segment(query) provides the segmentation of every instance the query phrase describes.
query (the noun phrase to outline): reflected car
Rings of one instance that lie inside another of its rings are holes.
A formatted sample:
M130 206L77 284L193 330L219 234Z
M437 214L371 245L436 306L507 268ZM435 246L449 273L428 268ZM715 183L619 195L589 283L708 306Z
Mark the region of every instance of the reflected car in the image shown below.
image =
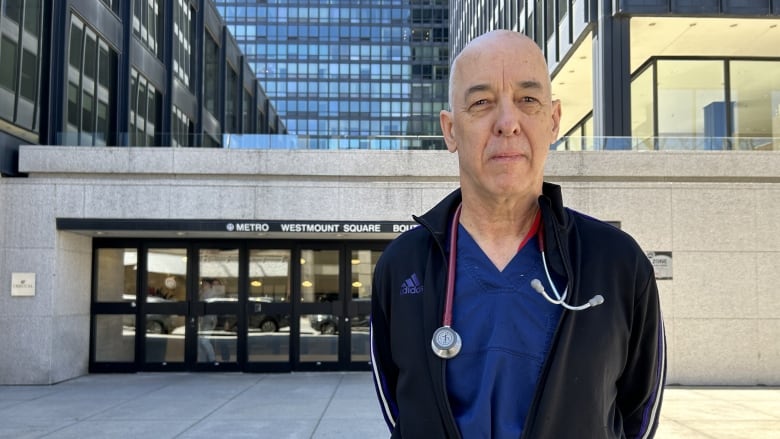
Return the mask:
M257 329L261 332L277 332L282 328L289 327L290 315L280 314L267 315L262 313L250 315L248 325L249 330ZM220 316L220 320L218 320L217 327L221 327L226 330L235 332L238 328L238 322L236 316L231 315L229 316Z
M151 334L168 334L172 332L176 326L173 316L160 314L146 314L146 333ZM129 327L135 327L136 323L136 316L128 315L123 318L123 325ZM155 296L147 296L147 303L154 303L169 302L169 300ZM123 299L135 301L135 296L133 295L123 295Z
M290 314L268 314L260 312L256 312L248 315L248 327L250 331L255 330L262 332L277 332L282 328L289 327L290 323ZM229 331L237 331L238 327L237 317L234 315L220 315L216 327ZM273 298L267 297L253 298L252 303L256 303L260 305L263 303L274 303ZM236 301L236 298L209 299L208 302L225 301Z
M338 333L339 321L339 317L334 315L326 314L309 315L309 322L313 330L318 331L324 335L329 335ZM370 322L370 314L365 314L356 316L350 318L351 327L353 331L368 331Z
M173 320L171 316L154 314L150 314L146 316L146 334L168 334L172 332L175 326Z

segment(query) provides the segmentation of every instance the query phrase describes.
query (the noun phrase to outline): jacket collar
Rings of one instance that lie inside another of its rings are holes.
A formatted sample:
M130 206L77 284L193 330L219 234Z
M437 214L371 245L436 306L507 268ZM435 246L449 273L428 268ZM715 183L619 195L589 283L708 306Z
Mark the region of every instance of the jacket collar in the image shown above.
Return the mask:
M413 218L432 232L435 239L441 243L446 242L447 236L447 231L455 211L462 200L462 196L460 188L452 192L426 213L419 217ZM540 206L545 205L548 209L542 208L543 214L548 213L553 215L552 219L556 226L565 227L566 221L565 211L562 200L561 190L560 186L552 183L544 182L542 195L538 198Z
M549 265L552 270L568 279L572 279L572 273L567 262L570 256L568 242L564 237L569 226L566 210L563 204L560 186L552 183L543 182L543 191L538 200L542 216L545 238L544 243ZM419 217L413 217L417 222L428 229L444 254L449 251L448 232L455 211L462 200L461 190L457 188L426 213Z

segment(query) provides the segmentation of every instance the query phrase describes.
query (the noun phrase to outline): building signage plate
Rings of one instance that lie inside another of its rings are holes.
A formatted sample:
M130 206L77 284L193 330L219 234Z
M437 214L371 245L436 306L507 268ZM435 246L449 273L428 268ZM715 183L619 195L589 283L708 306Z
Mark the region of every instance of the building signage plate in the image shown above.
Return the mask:
M672 252L666 251L652 251L646 253L654 268L656 279L663 280L670 280L673 278L672 271Z
M35 296L35 273L12 273L11 280L11 296L19 296L26 297Z

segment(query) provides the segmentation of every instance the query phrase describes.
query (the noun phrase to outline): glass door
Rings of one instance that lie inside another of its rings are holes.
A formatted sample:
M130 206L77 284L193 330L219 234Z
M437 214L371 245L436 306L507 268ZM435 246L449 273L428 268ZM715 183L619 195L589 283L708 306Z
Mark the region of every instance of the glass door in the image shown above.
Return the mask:
M238 345L240 325L239 269L240 257L238 248L202 248L197 248L198 262L197 268L198 278L197 297L193 297L190 302L190 329L196 342L194 360L197 369L237 369L239 356Z
M188 272L187 268L188 256L186 247L163 246L165 247L146 248L139 259L137 267L146 268L142 273L141 284L145 287L139 291L139 321L135 328L145 328L141 349L142 368L146 370L185 370L185 337L187 332L188 298Z
M373 270L385 242L258 241L247 244L234 241L120 240L97 240L94 254L92 324L90 371L219 371L278 372L294 370L368 370L370 354L369 320Z
M246 318L246 331L239 331L246 334L247 370L254 371L290 371L291 321L292 308L291 291L291 249L248 249L248 278L247 283L248 299L245 304Z
M297 278L299 295L298 314L297 322L299 335L298 339L297 362L301 370L337 370L339 361L339 326L343 314L344 296L341 250L337 247L311 247L300 248L300 255Z
M301 370L369 370L370 344L369 324L373 270L382 248L381 244L349 243L332 248L311 246L300 250L299 280L300 290L298 352L298 365Z
M346 301L347 309L345 318L341 329L344 333L348 347L344 347L349 354L347 369L367 370L370 365L370 336L369 332L373 271L377 261L382 252L381 248L377 246L373 247L367 245L363 245L349 250L350 257L348 266L349 286L350 293Z
M136 368L137 342L144 336L144 326L139 327L137 287L138 273L138 250L134 242L116 242L111 245L95 249L93 259L93 281L90 372L134 372Z

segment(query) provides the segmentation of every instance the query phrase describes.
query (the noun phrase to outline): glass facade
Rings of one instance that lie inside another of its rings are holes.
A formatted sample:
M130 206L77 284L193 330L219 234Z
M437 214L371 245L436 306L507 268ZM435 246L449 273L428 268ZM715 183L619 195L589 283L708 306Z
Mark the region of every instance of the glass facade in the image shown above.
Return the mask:
M0 174L18 175L15 153L22 144L40 144L78 146L190 146L223 147L225 135L287 134L286 128L211 0L117 0L44 2L40 0L0 0L0 160Z
M696 59L656 59L632 79L632 133L634 149L656 149L715 150L729 149L746 150L779 150L778 139L780 135L780 60Z
M702 137L723 137L727 135L724 78L724 63L720 61L667 60L658 62L656 88L657 92L658 136L671 138L694 139Z
M728 92L732 103L733 115L733 134L736 149L780 150L780 60L772 61L747 60L743 61L734 60L729 63L730 80Z
M440 138L430 139L424 136L440 136L439 111L446 108L449 54L448 43L449 8L445 0L402 1L386 0L375 2L342 0L325 5L314 1L258 3L254 1L215 1L219 10L291 134L297 135L309 148L444 148ZM367 138L389 137L369 142Z

